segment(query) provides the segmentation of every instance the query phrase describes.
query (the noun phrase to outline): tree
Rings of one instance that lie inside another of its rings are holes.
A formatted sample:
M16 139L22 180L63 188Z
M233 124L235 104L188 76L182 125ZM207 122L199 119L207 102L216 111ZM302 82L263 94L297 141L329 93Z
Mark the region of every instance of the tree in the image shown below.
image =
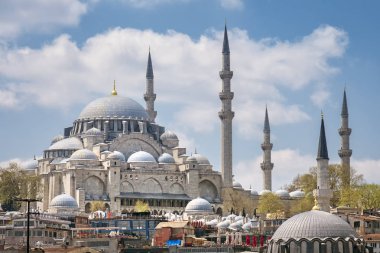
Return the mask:
M310 192L307 194L306 194L304 198L299 199L293 204L292 205L290 209L290 214L291 216L295 214L307 211L310 211L313 207L315 203L313 194Z
M135 205L134 207L134 211L137 212L146 212L150 210L149 205L148 203L140 200L138 200Z
M274 213L279 211L283 211L285 210L284 205L280 198L276 195L272 193L266 193L262 195L261 195L259 200L258 211L261 214Z
M101 211L105 211L106 208L103 202L101 201L92 201L91 204L91 212L94 212L99 210Z
M8 211L18 210L21 206L20 202L15 201L15 198L36 198L38 192L40 180L39 176L30 174L20 169L19 165L16 163L11 163L5 168L1 168L0 175L0 201L2 208Z
M362 210L371 209L376 209L380 207L380 185L374 184L364 184L359 186L353 187L347 187L342 190L341 195L340 204L343 205L358 208Z

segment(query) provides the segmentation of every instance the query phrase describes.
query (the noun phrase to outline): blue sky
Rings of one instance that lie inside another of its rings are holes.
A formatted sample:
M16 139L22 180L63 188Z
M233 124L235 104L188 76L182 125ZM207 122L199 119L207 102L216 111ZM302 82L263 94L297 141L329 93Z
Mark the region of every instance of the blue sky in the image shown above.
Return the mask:
M259 191L262 187L262 176L259 164L262 159L261 143L265 107L267 103L271 125L273 148L273 189L278 189L297 175L316 165L315 161L320 122L320 111L324 111L330 163L340 162L336 151L340 148L339 126L342 95L345 86L347 91L351 128L352 166L370 182L380 183L380 157L379 148L380 133L376 128L379 123L380 52L377 47L380 43L380 17L377 12L380 6L379 1L310 1L294 0L284 1L264 0L260 1L224 0L94 0L18 1L6 0L0 2L0 115L2 120L0 135L0 161L4 164L11 160L25 161L42 154L54 136L62 133L64 127L70 126L85 105L92 100L109 94L115 78L119 94L130 97L145 105L143 98L147 55L150 45L155 75L156 107L158 111L158 123L179 134L181 146L187 147L189 155L196 147L198 152L208 157L215 169L219 170L219 134L220 124L217 114L221 105L218 96L222 84L217 74L221 68L222 30L226 19L229 32L231 55L231 67L234 72L231 89L235 92L233 107L236 115L233 122L234 141L233 145L235 178L247 189L250 185Z

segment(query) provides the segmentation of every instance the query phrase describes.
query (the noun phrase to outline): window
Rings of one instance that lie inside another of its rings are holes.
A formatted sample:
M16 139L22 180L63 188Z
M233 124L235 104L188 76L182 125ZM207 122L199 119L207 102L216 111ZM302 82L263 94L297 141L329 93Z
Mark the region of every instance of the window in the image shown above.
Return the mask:
M15 234L13 235L18 236L24 236L24 232L22 231L15 231Z

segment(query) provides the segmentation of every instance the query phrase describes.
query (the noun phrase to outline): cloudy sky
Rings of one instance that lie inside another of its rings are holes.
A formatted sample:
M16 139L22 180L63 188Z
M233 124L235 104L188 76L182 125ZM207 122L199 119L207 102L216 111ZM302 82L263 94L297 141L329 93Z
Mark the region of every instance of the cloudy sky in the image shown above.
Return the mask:
M298 174L307 172L309 168L316 165L315 159L318 142L321 109L324 113L330 163L338 163L340 115L343 91L346 86L352 133L351 137L352 165L370 183L380 183L379 123L380 61L380 37L377 33L380 29L379 1L311 1L295 0L283 1L263 0L259 1L227 0L57 0L3 0L0 4L0 112L1 120L0 143L0 160L3 165L11 160L25 161L42 154L54 136L63 133L63 128L71 125L86 104L96 98L108 95L115 79L119 94L130 97L144 105L145 74L148 49L151 49L155 77L156 107L158 111L157 122L179 134L181 146L188 147L188 155L196 148L198 152L208 157L215 169L220 170L220 123L217 113L222 105L217 94L221 89L221 81L218 74L221 68L222 33L226 19L229 32L231 56L231 67L234 72L231 89L236 93L232 104L235 115L233 122L233 161L235 178L246 188L262 189L262 175L259 165L262 159L261 145L265 106L268 106L273 145L273 190L279 189Z

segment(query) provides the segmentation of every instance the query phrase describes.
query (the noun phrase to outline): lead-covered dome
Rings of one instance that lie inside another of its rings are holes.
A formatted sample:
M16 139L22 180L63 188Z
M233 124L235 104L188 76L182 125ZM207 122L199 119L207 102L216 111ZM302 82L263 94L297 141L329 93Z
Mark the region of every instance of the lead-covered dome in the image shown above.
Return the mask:
M188 214L208 214L212 213L212 207L210 203L205 199L199 197L197 198L192 200L186 205L185 212Z
M305 197L305 192L304 192L300 190L297 190L289 193L290 197L297 198L301 198Z
M234 180L233 183L233 188L242 189L243 189L242 185L237 181Z
M70 157L70 160L98 160L98 158L96 154L94 152L87 149L76 150Z
M107 158L108 159L112 159L119 160L125 162L126 160L124 154L118 151L114 151L108 155Z
M277 229L272 238L273 240L277 240L281 239L285 241L292 238L294 239L307 238L337 238L335 237L345 238L349 237L353 238L357 238L358 236L354 230L349 224L339 217L335 215L323 211L313 210L307 212L301 213L294 216L287 220Z
M174 147L178 146L179 142L179 140L176 134L173 132L169 130L166 130L160 137L160 139L164 145L170 148L174 148Z
M156 163L156 161L154 157L149 153L145 151L139 151L134 153L128 158L127 162L130 163L140 163L138 162L147 163Z
M175 161L172 155L171 155L167 153L163 153L158 159L159 164L160 163L167 164L171 164L175 163Z
M210 163L207 157L204 156L200 154L196 153L195 153L191 156L195 157L196 161L197 159L198 164L203 165L210 165Z
M64 193L53 198L50 204L50 207L57 208L66 208L64 209L70 208L75 209L79 208L77 203L76 201L71 195L67 194Z
M290 196L288 191L284 190L278 190L275 192L275 196L276 195L281 198L289 198Z
M58 141L51 145L48 149L49 150L72 150L83 149L83 145L81 141L81 140L76 137L70 137Z
M91 102L83 109L78 118L78 119L97 118L110 118L108 117L117 118L136 118L140 120L148 120L148 116L145 110L139 103L132 99L127 97L119 96L115 95L113 96L109 96L97 99Z
M103 133L97 128L93 127L93 128L87 130L85 133L86 136L103 136Z

